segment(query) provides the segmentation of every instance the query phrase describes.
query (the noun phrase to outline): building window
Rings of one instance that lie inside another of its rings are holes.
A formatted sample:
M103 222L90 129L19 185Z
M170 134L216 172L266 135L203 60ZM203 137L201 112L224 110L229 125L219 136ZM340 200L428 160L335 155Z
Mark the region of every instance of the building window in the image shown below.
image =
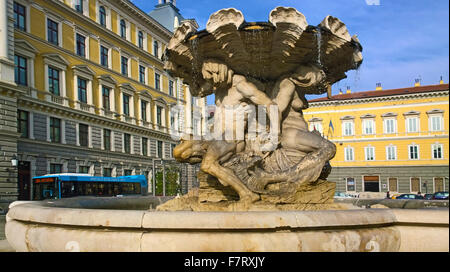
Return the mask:
M103 168L103 177L112 177L112 168Z
M356 191L355 181L354 178L350 177L348 177L347 179L346 177L346 181L347 191L353 192Z
M86 174L90 173L89 172L90 167L88 166L79 166L78 173Z
M162 124L162 107L158 106L157 105L156 111L157 109L157 125L161 126Z
M156 90L160 90L161 89L160 84L160 75L157 73L155 73L155 88Z
M145 76L145 70L146 72L145 66L139 65L139 79L140 83L144 84L146 83Z
M171 144L171 148L170 157L173 158L174 157L173 152L176 147L176 144Z
M323 127L322 122L317 122L317 121L315 122L311 122L309 127L310 131L316 131L320 133L322 136L323 134ZM195 102L196 104L196 99Z
M396 133L396 120L394 119L385 119L384 122L384 132L388 134L395 133Z
M141 118L143 121L147 121L147 104L148 104L147 102L142 100L141 103Z
M346 136L350 136L354 135L354 123L352 122L343 122L343 135Z
M54 143L61 143L61 120L57 118L50 117L50 141Z
M392 192L398 192L397 184L398 182L397 178L388 178L388 183L389 191Z
M161 141L157 141L157 156L158 158L162 158L163 156L163 142Z
M27 59L24 57L17 55L14 56L15 64L15 83L19 85L27 86L28 85L27 74Z
M104 150L110 151L111 149L111 130L107 129L104 129L103 132L103 144Z
M104 6L100 6L99 9L99 21L100 25L101 25L105 27L106 27L106 10Z
M83 13L83 0L77 0L73 1L75 2L75 10L80 13Z
M409 145L408 147L409 159L411 160L415 160L419 159L419 146L417 145Z
M103 46L101 46L100 49L100 64L105 67L108 68L109 66L109 60L108 62L109 56L109 49Z
M24 31L26 31L26 7L16 2L14 2L14 26L17 29Z
M121 19L120 22L120 34L122 38L126 38L126 23L124 19Z
M79 124L79 142L80 146L88 147L89 143L89 126L84 124Z
M127 153L131 153L131 135L126 133L124 133L124 152Z
M123 56L121 58L121 71L122 75L128 76L128 58L127 58Z
M397 158L397 150L396 146L387 146L386 149L386 160L396 160Z
M420 190L420 178L412 177L414 178L410 178L410 186L411 192L419 192Z
M142 31L139 31L138 34L138 47L142 49L143 49L144 43L144 36Z
M29 113L25 111L19 110L18 109L18 114L17 119L18 123L17 130L18 128L18 133L20 133L22 138L28 138L29 136Z
M102 86L102 93L103 107L104 109L109 111L110 109L110 89L104 86Z
M62 173L62 164L50 164L50 173L48 174L53 174Z
M443 120L442 116L431 116L430 119L431 129L429 130L434 131L442 131L442 120Z
M414 132L418 132L418 124L419 118L415 117L411 117L413 118L408 118L406 119L407 125L407 132L411 132L410 133Z
M435 159L443 159L443 145L441 144L433 144L432 147L432 158Z
M123 94L123 114L129 116L130 114L130 96L125 94Z
M84 79L80 77L77 77L78 87L78 99L80 102L87 103L87 80Z
M444 180L442 177L435 177L434 180L434 192L440 192L445 191Z
M158 59L159 57L159 45L157 41L154 41L153 45L153 49L154 57L155 55Z
M148 139L144 137L142 137L142 155L144 156L148 156Z
M60 81L59 74L60 71L50 66L48 66L48 86L49 90L53 95L60 96Z
M59 40L58 35L59 37L58 23L50 19L47 19L47 32L48 42L53 43L51 44L57 45L59 44Z
M128 176L132 175L132 170L130 169L124 169L124 176Z
M345 161L354 161L354 148L352 147L347 147L344 149L345 155Z
M374 161L375 159L375 148L370 146L366 147L365 148L365 160L368 161Z
M193 122L193 134L196 135L200 135L199 130L200 124L199 126L200 120L196 119L194 119Z
M171 80L169 80L169 94L170 96L174 96L174 82Z
M368 135L375 134L375 131L374 120L363 120L363 134Z
M86 43L86 39L84 36L77 33L76 36L76 53L77 55L82 57L86 57L86 46L85 41Z

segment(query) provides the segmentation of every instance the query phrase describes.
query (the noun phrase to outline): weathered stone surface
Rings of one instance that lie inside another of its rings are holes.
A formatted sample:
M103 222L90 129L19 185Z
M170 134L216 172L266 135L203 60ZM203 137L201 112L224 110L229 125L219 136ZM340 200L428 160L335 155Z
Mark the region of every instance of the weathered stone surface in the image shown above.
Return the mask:
M385 252L438 251L449 252L448 210L420 210L372 209L321 211L299 211L195 212L190 211L168 212L148 211L138 214L131 210L110 210L92 209L85 220L74 220L73 214L66 211L71 208L54 207L52 203L36 202L20 202L11 206L7 218L6 233L9 244L17 251L152 251L163 252L174 251L181 252L185 251L252 252L329 252L380 251ZM117 221L112 225L102 225L106 218L130 218L139 223L131 225L124 221ZM71 209L76 213L80 213L82 209ZM92 203L92 207L104 205ZM44 207L48 211L39 213ZM34 216L21 216L26 214Z

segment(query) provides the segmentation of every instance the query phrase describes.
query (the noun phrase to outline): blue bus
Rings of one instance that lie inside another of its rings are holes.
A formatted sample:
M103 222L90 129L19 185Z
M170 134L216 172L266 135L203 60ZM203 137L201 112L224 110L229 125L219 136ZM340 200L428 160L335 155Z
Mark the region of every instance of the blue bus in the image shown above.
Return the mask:
M32 179L33 187L33 200L58 199L79 196L106 196L129 195L144 195L147 191L147 178L143 175L138 175L114 177L105 177L93 176L86 174L52 174L48 175L35 177Z

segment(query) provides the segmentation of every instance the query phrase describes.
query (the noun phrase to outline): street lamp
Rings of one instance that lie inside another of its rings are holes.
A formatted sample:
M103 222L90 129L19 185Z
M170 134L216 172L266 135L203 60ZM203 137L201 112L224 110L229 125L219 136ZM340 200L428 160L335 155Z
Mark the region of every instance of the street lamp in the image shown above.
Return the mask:
M11 158L11 163L13 167L17 167L18 163L18 158L17 160L16 155L13 155L12 160Z
M422 186L424 187L425 191L425 193L429 193L427 192L428 190L427 185L427 181L425 181Z

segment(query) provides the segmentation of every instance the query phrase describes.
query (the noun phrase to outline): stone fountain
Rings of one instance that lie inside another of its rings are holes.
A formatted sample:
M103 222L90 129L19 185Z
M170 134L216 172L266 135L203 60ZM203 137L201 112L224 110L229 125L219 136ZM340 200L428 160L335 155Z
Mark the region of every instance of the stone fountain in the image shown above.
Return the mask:
M209 139L195 139L186 135L174 151L175 158L181 162L202 163L199 175L200 187L198 191L161 206L158 210L174 210L185 209L197 211L218 210L238 211L259 210L302 210L339 209L339 205L333 203L335 183L326 181L331 169L329 161L335 156L336 146L316 132L310 132L301 112L308 107L305 94L331 94L331 85L346 77L345 72L359 67L362 62L362 48L356 36L351 37L345 25L337 18L328 15L317 27L308 25L305 16L293 8L278 7L270 13L269 22L257 23L246 23L242 13L234 8L224 9L212 14L204 31L197 31L188 22L179 27L170 42L166 54L166 70L174 76L183 78L185 82L191 86L193 95L202 97L214 92L217 106L212 135ZM266 126L252 121L269 115L272 132L266 131ZM263 107L263 112L256 113L256 107ZM243 111L240 123L236 116ZM257 131L262 137L252 137ZM236 136L227 139L226 135Z
M326 180L331 168L329 162L336 153L335 145L317 133L309 131L301 111L309 107L305 95L331 93L331 85L346 77L345 72L358 68L362 61L362 48L356 36L351 37L346 27L339 19L328 16L317 26L308 25L304 16L294 8L277 7L270 14L268 22L248 23L241 12L233 8L221 10L211 15L205 30L199 32L189 24L182 24L176 31L166 51L166 71L190 84L193 96L215 94L217 110L212 133L201 139L185 134L173 152L178 161L202 164L199 174L200 188L180 197L161 204L160 199L151 197L125 198L75 198L56 201L13 202L8 213L5 232L10 245L18 251L305 251L449 251L448 210L366 209L351 209L333 202L335 183Z

